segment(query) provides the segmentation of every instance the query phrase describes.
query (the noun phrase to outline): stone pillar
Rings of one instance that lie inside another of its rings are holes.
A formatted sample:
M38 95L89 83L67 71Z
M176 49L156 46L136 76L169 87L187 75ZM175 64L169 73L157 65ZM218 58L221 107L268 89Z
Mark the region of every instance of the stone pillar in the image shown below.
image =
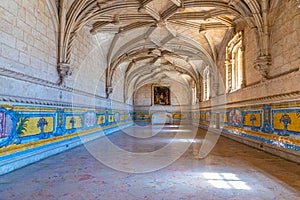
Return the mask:
M198 80L197 83L198 88L197 93L197 97L200 103L201 102L203 101L203 77L200 75Z
M232 62L231 64L230 60L227 59L225 62L226 70L227 70L226 79L226 93L229 93L231 91L232 87Z
M245 67L245 63L244 59L245 61L244 57L245 47L243 46L239 49L241 50L241 54L242 54L240 59L242 59L241 64L242 62L242 74L241 89L242 89L246 87L246 79L245 70L246 72Z
M219 96L219 83L218 82L214 82L212 85L212 92L211 96L214 97Z

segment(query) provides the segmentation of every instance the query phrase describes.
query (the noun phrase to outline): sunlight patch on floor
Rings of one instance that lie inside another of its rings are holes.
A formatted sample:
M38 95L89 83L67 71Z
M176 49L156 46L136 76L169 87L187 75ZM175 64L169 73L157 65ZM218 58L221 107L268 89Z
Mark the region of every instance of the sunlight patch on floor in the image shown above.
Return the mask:
M251 188L243 181L239 179L236 175L237 174L229 173L203 173L204 178L207 179L208 183L209 183L213 186L220 189L229 189L246 190L251 190Z
M178 129L173 130L175 129L171 130L173 129L163 129L159 131L165 133L167 132L168 134L168 132L171 133L187 132L192 132L192 130L184 129L179 130L181 129L178 130Z
M190 143L196 143L197 141L193 139L174 139L173 141L177 142Z

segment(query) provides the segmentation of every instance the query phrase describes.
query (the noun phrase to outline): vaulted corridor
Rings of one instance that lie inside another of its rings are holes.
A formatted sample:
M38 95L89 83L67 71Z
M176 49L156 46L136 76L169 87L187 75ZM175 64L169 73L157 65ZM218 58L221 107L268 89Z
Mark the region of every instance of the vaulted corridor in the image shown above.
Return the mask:
M156 200L257 199L300 199L300 22L300 0L0 0L0 200L21 199L123 200L142 199Z
M199 130L195 138L188 140L175 139L177 134L183 134L195 129L186 126L182 127L174 126L166 126L150 139L146 137L153 133L153 127L144 128L144 135L140 135L141 127L131 127L107 136L113 144L129 152L142 153L149 153L165 147L171 143L189 143L189 147L180 158L162 169L147 173L128 173L115 170L99 162L87 149L96 148L104 145L104 138L90 142L88 148L81 146L26 167L1 177L0 181L1 185L0 190L1 200L27 199L36 200L40 199L89 200L100 199L137 200L144 199L158 200L193 199L198 200L217 199L262 199L295 200L300 198L300 169L299 165L223 137L220 138L212 151L206 158L198 159L199 150L207 133L205 130ZM126 172L126 158L119 158L115 154L111 159L116 161ZM167 160L174 152L170 151L164 155ZM156 162L157 155L149 158L149 162ZM141 162L136 165L146 165Z

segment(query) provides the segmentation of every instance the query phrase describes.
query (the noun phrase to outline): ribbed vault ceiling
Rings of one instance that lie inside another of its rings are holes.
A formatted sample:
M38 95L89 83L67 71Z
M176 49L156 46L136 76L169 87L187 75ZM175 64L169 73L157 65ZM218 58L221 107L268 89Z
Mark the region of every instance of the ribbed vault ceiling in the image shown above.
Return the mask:
M83 0L77 1L75 0L67 14L67 19L66 34L64 44L67 48L65 52L61 55L68 64L69 61L72 44L77 32L84 26L89 27L90 33L98 37L100 41L102 37L109 38L103 42L108 64L106 84L108 88L112 88L112 81L114 74L118 68L122 66L125 76L125 89L130 87L137 88L141 87L143 84L151 82L158 82L167 77L186 85L195 83L206 67L213 67L217 57L216 48L223 39L228 31L233 29L237 21L242 21L250 27L256 27L259 31L262 27L261 24L260 5L257 0L212 0L208 1L202 0Z

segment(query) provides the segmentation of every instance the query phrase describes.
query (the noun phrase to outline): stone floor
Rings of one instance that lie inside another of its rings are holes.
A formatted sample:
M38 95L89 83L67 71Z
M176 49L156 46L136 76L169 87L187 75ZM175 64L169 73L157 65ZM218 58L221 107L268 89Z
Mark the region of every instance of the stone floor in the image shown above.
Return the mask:
M36 199L91 200L95 199L108 200L122 200L149 199L153 200L198 199L266 199L300 199L300 169L299 165L271 155L244 145L223 137L219 138L217 144L206 158L198 159L199 149L205 141L206 131L200 130L195 138L187 139L185 134L192 134L187 127L167 127L154 133L153 128L141 127L127 129L97 140L44 160L11 173L0 177L0 200L7 200L17 199L22 200ZM179 148L184 153L175 153ZM113 146L117 146L118 151L113 150ZM185 144L183 149L177 145ZM146 159L135 158L140 155ZM160 152L161 148L167 151ZM152 155L153 151L158 153ZM146 133L151 129L150 134Z

